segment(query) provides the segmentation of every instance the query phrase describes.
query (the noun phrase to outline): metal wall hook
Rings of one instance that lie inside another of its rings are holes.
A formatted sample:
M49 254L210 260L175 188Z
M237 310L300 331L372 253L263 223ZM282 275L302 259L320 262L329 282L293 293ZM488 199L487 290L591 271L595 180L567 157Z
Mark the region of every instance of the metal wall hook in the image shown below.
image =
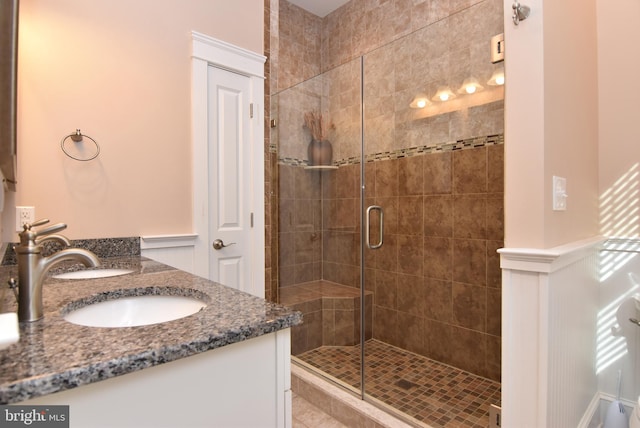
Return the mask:
M513 16L512 14L513 21L515 25L519 25L519 22L526 19L529 15L530 13L530 9L528 6L522 5L519 2L515 1L512 6L513 10Z

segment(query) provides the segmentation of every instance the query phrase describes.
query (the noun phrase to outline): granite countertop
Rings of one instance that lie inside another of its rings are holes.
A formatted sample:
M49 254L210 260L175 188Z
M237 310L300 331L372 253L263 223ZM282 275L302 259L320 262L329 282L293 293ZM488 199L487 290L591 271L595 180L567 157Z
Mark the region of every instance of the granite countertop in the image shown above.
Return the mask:
M43 287L44 319L33 323L20 323L20 342L0 351L0 404L14 403L129 373L284 329L302 323L302 314L293 310L139 256L103 259L101 268L127 268L135 271L130 274L106 278L83 280L64 280L48 278ZM69 308L103 299L105 295L150 294L175 294L199 297L208 303L203 310L187 317L159 324L120 328L102 328L81 326L64 321L63 315ZM9 277L18 275L16 266L2 266L0 270L0 286L5 289ZM14 297L9 290L4 297L5 309L17 310Z

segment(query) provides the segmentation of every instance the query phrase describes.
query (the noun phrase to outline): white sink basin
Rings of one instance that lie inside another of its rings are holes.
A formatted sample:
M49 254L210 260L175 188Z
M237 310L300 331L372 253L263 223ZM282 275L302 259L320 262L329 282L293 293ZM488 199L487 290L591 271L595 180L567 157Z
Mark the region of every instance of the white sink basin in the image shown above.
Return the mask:
M195 313L205 307L206 303L198 299L190 297L169 295L153 295L123 297L91 304L72 311L63 317L67 321L76 324L93 327L127 327L147 325L165 322L185 317Z
M12 312L10 313L4 313L0 314L0 349L3 349L19 341L20 336L18 320L17 313Z
M109 277L123 275L128 274L133 272L132 270L124 269L87 269L77 271L61 273L59 274L53 275L53 278L60 279L92 279Z

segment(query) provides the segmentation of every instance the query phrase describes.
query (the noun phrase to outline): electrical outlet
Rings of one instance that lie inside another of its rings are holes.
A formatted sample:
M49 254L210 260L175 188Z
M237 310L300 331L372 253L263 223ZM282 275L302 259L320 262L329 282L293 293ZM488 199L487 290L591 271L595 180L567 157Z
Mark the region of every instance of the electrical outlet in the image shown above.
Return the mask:
M22 232L24 224L27 224L35 222L35 207L29 206L16 206L16 232Z
M565 211L567 208L567 189L566 178L556 176L552 176L552 183L553 187L552 191L553 203L553 211Z

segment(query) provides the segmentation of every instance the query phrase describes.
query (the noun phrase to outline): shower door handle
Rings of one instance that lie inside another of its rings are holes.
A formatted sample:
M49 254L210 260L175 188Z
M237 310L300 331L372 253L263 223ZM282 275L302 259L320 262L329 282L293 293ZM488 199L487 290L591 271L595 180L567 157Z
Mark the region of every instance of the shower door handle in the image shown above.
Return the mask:
M366 244L369 249L379 249L383 245L384 223L384 214L383 210L381 206L372 205L367 208L366 213L366 231L365 235L366 239ZM370 220L372 211L379 211L380 215L379 226L379 242L373 245L371 244L370 239Z

